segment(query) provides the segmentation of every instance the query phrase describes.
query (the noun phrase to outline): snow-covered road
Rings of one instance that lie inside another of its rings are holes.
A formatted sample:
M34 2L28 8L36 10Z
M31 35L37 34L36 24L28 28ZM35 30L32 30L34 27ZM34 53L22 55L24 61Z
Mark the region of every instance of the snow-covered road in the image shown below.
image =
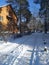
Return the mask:
M45 35L42 33L32 33L31 35L27 35L20 38L14 40L12 39L13 40L6 42L8 43L3 42L5 43L0 44L0 65L49 65L49 34L45 34ZM44 47L46 46L47 47L47 51L44 51ZM46 40L46 44L44 44L44 40Z

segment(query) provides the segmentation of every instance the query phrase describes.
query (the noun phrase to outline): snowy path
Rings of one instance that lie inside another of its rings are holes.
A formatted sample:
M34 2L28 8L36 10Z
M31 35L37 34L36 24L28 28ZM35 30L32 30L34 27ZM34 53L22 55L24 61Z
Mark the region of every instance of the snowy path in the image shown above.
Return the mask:
M49 36L48 38L49 34L45 35L45 38L43 34L39 33L33 33L33 34L25 36L24 36L21 38L16 39L11 42L7 42L7 45L6 43L0 44L0 65L48 65L49 63ZM44 51L44 47L45 47L43 39L44 40L45 39L47 43L46 45L48 49L47 51Z

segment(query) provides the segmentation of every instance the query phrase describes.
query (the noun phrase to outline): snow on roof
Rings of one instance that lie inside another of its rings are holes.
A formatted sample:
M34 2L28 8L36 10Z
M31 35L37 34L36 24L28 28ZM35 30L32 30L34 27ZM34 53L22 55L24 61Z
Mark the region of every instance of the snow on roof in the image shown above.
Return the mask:
M6 5L1 5L0 8L3 7L7 6L8 5L10 4L4 4Z
M6 0L0 0L0 8L6 6L10 4L11 3L7 3Z

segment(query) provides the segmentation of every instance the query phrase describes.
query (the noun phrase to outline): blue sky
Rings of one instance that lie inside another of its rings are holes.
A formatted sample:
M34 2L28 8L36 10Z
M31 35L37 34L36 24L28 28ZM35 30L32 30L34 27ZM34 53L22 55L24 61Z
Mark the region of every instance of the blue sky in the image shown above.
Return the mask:
M0 0L0 6L5 5L5 0Z
M30 7L29 8L32 13L32 14L36 16L37 15L39 11L40 5L38 4L33 3L33 0L28 0ZM0 6L5 5L6 1L5 3L5 0L0 0Z
M38 15L39 10L40 8L40 4L37 4L33 3L33 0L28 0L30 7L29 8L33 15L34 13L35 16Z

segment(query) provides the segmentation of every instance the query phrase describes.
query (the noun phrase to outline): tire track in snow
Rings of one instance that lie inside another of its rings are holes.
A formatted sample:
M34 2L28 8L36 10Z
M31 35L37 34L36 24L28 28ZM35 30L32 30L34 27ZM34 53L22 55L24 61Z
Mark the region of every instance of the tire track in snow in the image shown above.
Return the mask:
M14 58L16 59L12 62L13 63L8 65L16 65L17 61L19 62L19 60L18 59L22 57L24 54L26 50L24 46L23 50L17 58Z
M14 62L13 60L14 64L16 59L17 58L20 56L20 58L22 53L23 54L23 53L24 52L20 53L20 55L17 56L17 57L11 58L11 62L10 60L8 65L11 63L11 65L13 64L12 61L14 58ZM22 40L22 44L26 42L24 41L28 42L26 41L28 40L32 37L28 36L26 39ZM7 54L9 55L8 58L8 60L7 58L5 64L10 58L10 56L14 57L11 55ZM14 52L16 48L15 47L14 51L10 51L13 53ZM31 34L31 36L32 36L32 35ZM18 49L18 48L17 47L17 49Z
M13 59L9 65L13 65L11 64L16 65L16 61L17 62L19 57L23 56L24 52L25 54L26 49L22 51L19 56L13 58ZM29 35L27 38L23 40L22 44L24 44L26 40L27 41L30 37Z
M12 56L12 54L11 53L7 55L7 58L3 62L4 65L6 63L7 65L9 65L12 61L11 60L15 58L16 59L17 58ZM13 53L15 50L18 49L19 46L23 45L21 44L13 50L11 51ZM24 43L28 39L28 37L27 38L23 40L23 42L22 43ZM10 59L10 57L12 58ZM30 36L29 36L30 39ZM12 56L12 57L11 56ZM18 56L17 57L18 57Z
M17 57L19 57L19 56L23 50L22 47L22 45L18 48L19 50L18 56L17 54L16 56L17 52L11 62L10 61L9 65L13 65L14 62ZM21 51L20 49L21 46ZM15 50L16 50L16 49L15 48Z
M35 33L34 36L34 41L33 39L34 43L33 42L34 45L33 50L31 55L30 64L28 65L33 65L36 59L36 52L37 48L36 45L38 40L37 39L37 35L36 34L38 33Z
M33 49L30 61L30 64L29 65L35 64L34 63L36 59L36 49L37 48Z
M8 55L7 53L7 58L5 58L5 60L3 62L4 65L7 61L8 63L8 60L10 64L11 61L9 61L11 59L12 60L11 55L14 59L13 53L16 49L17 51L19 46L20 47L22 45L18 45L17 47L12 50Z

